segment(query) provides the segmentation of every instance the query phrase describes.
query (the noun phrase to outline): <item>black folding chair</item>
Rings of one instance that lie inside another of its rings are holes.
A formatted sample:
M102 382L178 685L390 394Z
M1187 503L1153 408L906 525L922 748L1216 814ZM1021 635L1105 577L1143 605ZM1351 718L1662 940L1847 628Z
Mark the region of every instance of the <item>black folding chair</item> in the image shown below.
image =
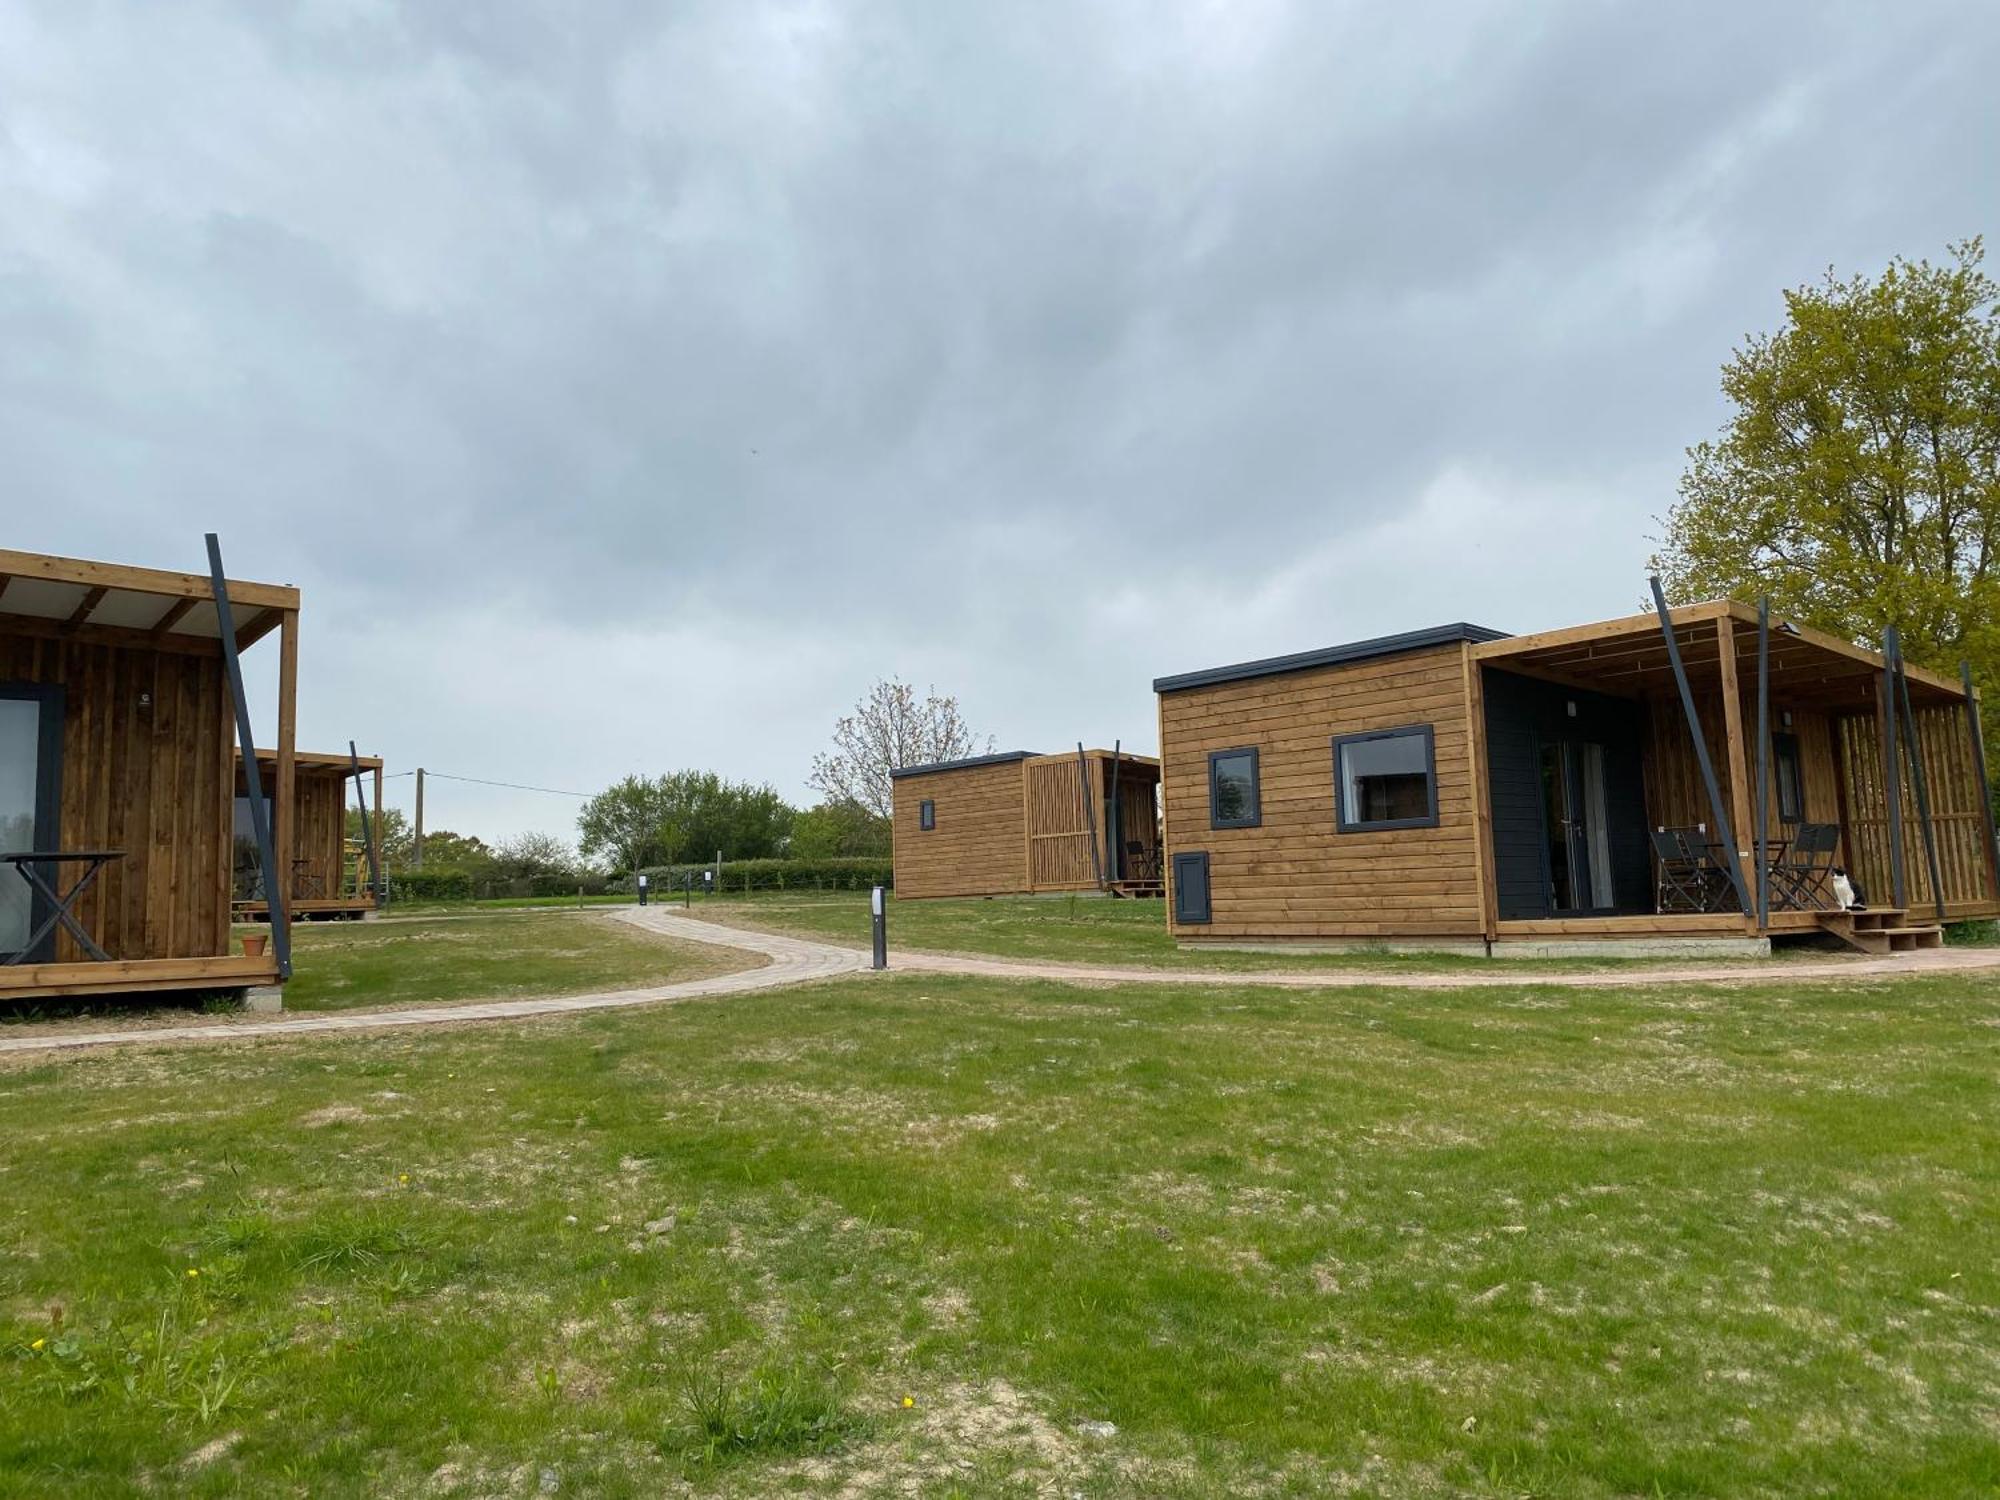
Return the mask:
M1156 852L1149 849L1141 840L1127 840L1126 845L1126 864L1129 879L1151 881L1159 879L1159 870Z
M1788 847L1771 866L1773 904L1783 910L1831 910L1830 873L1836 860L1840 836L1839 824L1807 823L1801 825Z
M1656 908L1659 913L1709 911L1715 898L1717 879L1721 872L1707 849L1705 838L1699 830L1658 828L1651 835L1657 868Z

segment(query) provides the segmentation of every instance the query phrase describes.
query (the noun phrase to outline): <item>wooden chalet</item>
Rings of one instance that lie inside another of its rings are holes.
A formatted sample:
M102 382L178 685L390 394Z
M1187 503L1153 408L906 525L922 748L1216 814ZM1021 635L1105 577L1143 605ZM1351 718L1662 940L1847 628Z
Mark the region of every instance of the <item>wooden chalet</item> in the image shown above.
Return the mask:
M357 919L381 907L380 842L383 761L351 751L344 753L296 752L294 759L292 842L287 860L281 845L279 866L290 878L288 909L295 920ZM269 914L240 750L235 757L234 858L235 917L243 921L266 922ZM346 818L350 785L365 815L363 838L349 838ZM277 773L277 752L260 748L258 758L264 788L273 786ZM372 811L368 798L372 778Z
M244 989L278 984L287 973L289 946L282 910L266 954L250 957L231 952L234 741L248 730L237 654L269 634L278 635L278 722L265 827L280 847L292 844L294 729L300 596L289 586L224 580L212 537L210 577L0 550L0 1003L43 997L134 991Z
M1079 747L1076 751L1049 755L1018 751L900 768L892 771L894 874L898 899L1100 890L1117 895L1160 895L1157 800L1161 763L1152 757Z
M1670 947L1758 948L1786 935L1826 933L1873 953L1937 944L1941 923L2000 914L2000 873L1971 676L1957 681L1872 651L1723 600L1651 614L1519 637L1465 623L1158 680L1170 927L1186 944L1483 946L1490 952L1627 938ZM1866 891L1868 913L1836 911L1830 870L1840 866Z

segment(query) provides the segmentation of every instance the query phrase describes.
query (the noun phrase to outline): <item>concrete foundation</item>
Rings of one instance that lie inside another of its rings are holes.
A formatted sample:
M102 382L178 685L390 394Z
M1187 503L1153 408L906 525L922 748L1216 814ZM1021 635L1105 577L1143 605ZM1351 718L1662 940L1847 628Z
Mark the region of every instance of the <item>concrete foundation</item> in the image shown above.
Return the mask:
M1751 958L1768 958L1772 952L1768 937L1697 937L1637 936L1600 938L1530 938L1505 940L1494 943L1491 956L1503 960L1594 959L1660 959L1681 960Z
M243 1003L245 1011L258 1014L278 1013L284 1010L282 986L256 986L243 991Z
M1350 954L1354 955L1441 954L1474 957L1488 957L1485 942L1480 938L1442 939L1361 940L1322 939L1291 941L1262 941L1247 940L1207 941L1182 939L1176 945L1183 951L1211 951L1274 954Z

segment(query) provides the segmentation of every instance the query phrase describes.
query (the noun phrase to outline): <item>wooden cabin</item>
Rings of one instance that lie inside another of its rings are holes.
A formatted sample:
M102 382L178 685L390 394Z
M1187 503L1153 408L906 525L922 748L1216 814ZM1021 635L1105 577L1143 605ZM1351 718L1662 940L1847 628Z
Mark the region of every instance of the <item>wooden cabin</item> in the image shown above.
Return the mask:
M1672 652L1660 617L1650 614L1520 637L1464 623L1157 680L1170 925L1178 940L1192 944L1465 947L1498 953L1623 938L1676 948L1757 949L1784 935L1828 932L1870 952L1935 944L1941 922L2000 914L2000 879L1974 699L1967 685L1913 666L1905 668L1908 714L1883 715L1891 677L1885 656L1785 621L1760 629L1758 611L1731 600L1672 610ZM1871 898L1867 916L1832 912L1827 865L1843 866ZM1769 730L1757 734L1760 634Z
M205 576L0 550L0 1001L130 991L245 989L279 982L281 945L257 958L231 954L236 707L229 668L237 653L274 631L279 635L277 728L270 810L277 844L289 844L299 596L290 586L230 581L225 598L233 628L225 641L213 581ZM53 907L82 884L69 912L82 940L56 917ZM56 895L52 899L22 874L23 863ZM49 856L41 861L7 860L24 852Z
M288 910L296 920L358 919L380 907L380 841L383 763L379 757L300 751L294 755L292 842L288 859L280 852L280 868L290 871ZM235 917L242 921L265 922L269 915L249 806L247 781L238 751L233 822ZM373 799L367 820L369 842L348 837L347 815L351 795L366 799L371 777ZM258 750L263 787L270 788L277 774L276 751Z
M1081 750L1050 755L1019 751L900 768L892 771L894 874L898 899L1100 890L1131 896L1160 894L1157 800L1161 765L1155 758L1105 750Z

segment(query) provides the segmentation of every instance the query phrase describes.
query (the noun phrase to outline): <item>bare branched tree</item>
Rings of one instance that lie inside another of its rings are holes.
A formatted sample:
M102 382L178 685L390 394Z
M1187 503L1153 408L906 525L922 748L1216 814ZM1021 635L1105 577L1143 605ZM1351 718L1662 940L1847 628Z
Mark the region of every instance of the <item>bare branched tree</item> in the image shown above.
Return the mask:
M832 751L815 756L809 783L831 801L852 801L886 818L892 813L891 769L960 758L992 751L993 737L976 735L963 720L956 698L939 696L931 687L921 699L910 685L894 679L876 682L850 715L844 716L834 726Z

